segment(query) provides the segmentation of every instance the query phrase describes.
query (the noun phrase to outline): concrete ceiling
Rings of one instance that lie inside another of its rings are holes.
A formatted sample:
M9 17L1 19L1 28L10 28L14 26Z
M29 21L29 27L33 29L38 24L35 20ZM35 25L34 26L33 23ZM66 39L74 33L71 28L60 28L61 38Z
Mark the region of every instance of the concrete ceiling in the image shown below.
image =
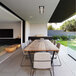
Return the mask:
M29 23L48 23L48 22L54 11L56 7L60 0L0 0L0 2L1 2L9 8L14 12L20 16L22 18L27 21L29 21ZM40 14L39 11L39 6L44 6L45 7L44 12L44 14Z
M19 22L21 20L18 18L14 15L1 6L0 7L0 22Z

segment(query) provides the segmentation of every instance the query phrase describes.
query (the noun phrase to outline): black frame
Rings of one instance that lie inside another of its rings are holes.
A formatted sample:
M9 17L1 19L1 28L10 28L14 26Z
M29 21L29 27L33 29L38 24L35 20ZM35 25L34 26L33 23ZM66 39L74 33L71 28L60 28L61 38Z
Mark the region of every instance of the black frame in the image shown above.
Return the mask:
M23 42L25 42L25 21L23 21L23 29L22 27L23 31Z

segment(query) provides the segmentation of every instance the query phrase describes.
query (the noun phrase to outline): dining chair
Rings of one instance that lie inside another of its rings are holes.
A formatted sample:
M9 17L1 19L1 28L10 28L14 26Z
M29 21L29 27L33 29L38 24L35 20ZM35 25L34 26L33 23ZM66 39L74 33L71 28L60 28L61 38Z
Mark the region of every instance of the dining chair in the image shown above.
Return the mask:
M55 46L56 44L56 40L51 40L51 41Z
M25 43L28 45L33 41L29 40Z
M57 59L58 58L60 64L56 65L53 66L61 66L61 64L62 66L61 61L58 54L59 52L60 51L56 52L55 51L55 55L54 59ZM60 43L57 43L56 47L59 49L60 49Z
M51 40L52 43L54 43L54 40Z
M31 76L34 76L34 72L37 70L49 70L50 71L50 75L52 76L52 71L51 73L52 69L51 62L51 57L50 53L46 52L38 52L34 54L34 58L32 71L31 72Z
M56 40L55 41L54 39L53 44L56 45Z
M20 66L30 66L28 65L24 65L23 62L25 58L25 61L28 56L28 52L25 52L24 49L25 48L32 42L30 41L25 42L27 43L22 44L21 48L22 46L22 53L23 55Z

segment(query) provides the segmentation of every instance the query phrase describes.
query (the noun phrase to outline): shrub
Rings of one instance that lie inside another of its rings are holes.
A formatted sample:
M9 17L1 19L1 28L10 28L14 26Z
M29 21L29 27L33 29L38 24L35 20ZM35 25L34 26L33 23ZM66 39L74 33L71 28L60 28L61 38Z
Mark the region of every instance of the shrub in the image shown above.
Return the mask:
M70 39L76 39L76 36L70 36Z
M68 40L68 37L66 36L61 36L61 39L64 40Z
M60 39L60 36L53 36L52 38L55 40Z

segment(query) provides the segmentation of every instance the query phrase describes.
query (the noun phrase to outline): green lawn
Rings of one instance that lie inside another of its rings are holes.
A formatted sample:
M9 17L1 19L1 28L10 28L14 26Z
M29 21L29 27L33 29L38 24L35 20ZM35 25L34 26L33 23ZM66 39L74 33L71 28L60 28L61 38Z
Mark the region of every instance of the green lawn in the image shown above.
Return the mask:
M76 50L76 40L74 40L66 42L68 43L68 47L73 48L71 49Z
M67 41L57 41L58 44L58 42L65 46L67 46Z
M72 48L74 50L76 50L76 40L73 40L69 41L57 41L58 44L58 42L65 46Z

